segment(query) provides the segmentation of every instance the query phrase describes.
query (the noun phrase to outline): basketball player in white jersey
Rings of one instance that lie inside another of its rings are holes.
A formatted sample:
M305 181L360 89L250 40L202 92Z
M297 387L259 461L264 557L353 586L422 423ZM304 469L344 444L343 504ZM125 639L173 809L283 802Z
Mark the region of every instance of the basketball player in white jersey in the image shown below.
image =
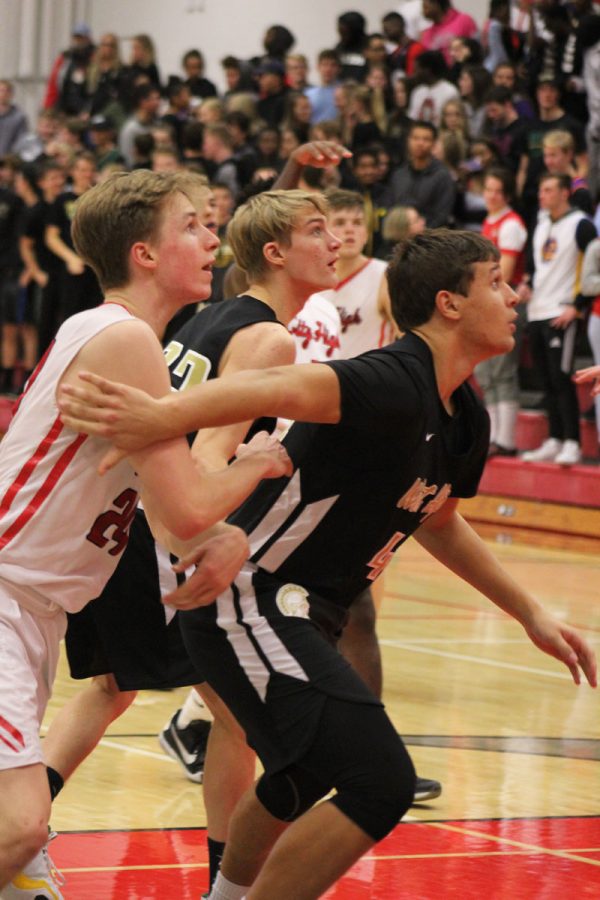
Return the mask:
M139 172L115 176L91 190L79 200L72 231L78 254L94 269L106 297L103 305L72 317L65 323L28 384L0 450L0 886L3 898L30 896L60 897L60 889L49 884L8 884L46 842L51 797L38 731L50 693L68 611L77 611L98 594L113 571L126 544L140 486L144 489L145 504L163 539L179 554L197 536L232 511L263 477L281 477L288 469L287 456L277 447L249 454L222 472L204 473L194 464L185 439L172 440L132 455L106 477L98 477L98 466L106 448L103 440L87 439L65 427L58 416L56 397L59 386L74 383L82 369L118 377L159 397L171 391L168 372L157 336L179 308L209 294L217 239L201 225L193 205L180 188L178 177ZM220 525L205 549L219 566L236 569L247 555L246 539L239 532Z
M304 317L304 302L314 289L335 284L335 268L339 241L325 230L325 203L320 195L297 191L277 191L255 198L250 205L239 210L230 226L230 241L242 261L250 232L259 227L264 240L263 272L257 260L245 263L255 274L240 296L223 303L211 304L186 323L165 348L173 389L184 389L201 378L224 377L244 368L291 363L295 355L295 342L286 327L292 318L305 338L310 333L310 342L304 351L334 359L340 322L335 308L326 301L315 302L316 315ZM166 631L156 631L153 614L154 594L159 595L158 578L149 584L143 572L156 566L156 548L151 546L148 558L132 557L129 547L120 565L116 585L112 579L104 593L79 617L71 617L67 646L67 659L78 641L75 678L98 672L100 656L108 667L68 703L53 721L45 741L51 787L60 787L95 746L109 723L123 712L135 696L135 690L118 691L124 682L138 689L155 687L132 661L155 654L155 646L170 645ZM254 780L255 760L243 736L211 692L205 699L216 712L208 751L204 793L207 812L210 865L214 875L223 849L230 814L240 796ZM225 467L253 423L243 423L222 428L204 429L195 439L192 453L213 471ZM185 725L177 713L167 727L176 747L186 739ZM199 212L203 209L208 189L195 190L180 178ZM136 583L135 595L126 609L120 601L131 590L130 582ZM122 634L116 649L114 637L109 648L104 636L117 631ZM132 525L133 550L140 539L139 521ZM165 662L164 685L174 675ZM263 427L275 426L275 419L259 423ZM185 678L199 677L190 663L191 675ZM192 679L172 684L191 684Z
M341 242L340 257L336 267L338 282L335 288L320 292L320 296L332 302L340 314L342 328L340 340L341 358L348 359L390 343L395 338L397 331L392 321L389 309L389 297L385 275L387 262L366 256L363 251L368 237L362 196L356 192L344 190L333 190L326 193L329 205L328 226Z

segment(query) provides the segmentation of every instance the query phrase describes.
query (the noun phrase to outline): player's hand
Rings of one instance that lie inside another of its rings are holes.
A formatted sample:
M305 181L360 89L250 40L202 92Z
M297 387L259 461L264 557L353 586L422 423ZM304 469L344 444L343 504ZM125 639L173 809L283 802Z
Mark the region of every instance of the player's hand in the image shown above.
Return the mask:
M532 294L532 290L529 284L525 282L521 282L516 288L516 293L520 303L527 303L530 301Z
M113 382L89 372L81 372L78 377L86 384L77 385L66 383L61 385L58 395L58 405L63 423L75 431L108 439L120 450L132 452L164 438L161 429L165 424L160 401L151 397L146 392L130 386Z
M70 275L74 276L78 276L83 274L85 266L83 261L78 256L74 255L69 257L66 263L67 270Z
M578 685L581 683L581 671L592 687L597 687L597 665L594 651L585 639L578 631L559 621L542 609L538 609L534 614L531 622L524 625L531 640L539 649L564 663L570 671L574 682Z
M352 157L351 151L339 143L332 141L313 141L301 145L292 152L292 159L300 165L322 168L339 165L342 159Z
M594 396L600 395L600 365L596 365L578 370L573 377L573 380L577 383L586 383L591 381L595 382L591 389L591 395Z
M579 316L574 306L567 306L560 315L551 321L551 326L558 329L565 329Z
M207 540L189 555L182 559L173 567L175 572L182 572L193 565L197 566L194 573L176 590L162 598L162 602L181 610L191 609L210 604L229 587L249 555L249 545L245 533L237 527L229 526L227 530Z
M265 431L260 431L249 442L238 445L235 455L239 460L254 454L265 455L269 461L269 470L264 478L276 478L293 475L293 464L284 447L276 437Z

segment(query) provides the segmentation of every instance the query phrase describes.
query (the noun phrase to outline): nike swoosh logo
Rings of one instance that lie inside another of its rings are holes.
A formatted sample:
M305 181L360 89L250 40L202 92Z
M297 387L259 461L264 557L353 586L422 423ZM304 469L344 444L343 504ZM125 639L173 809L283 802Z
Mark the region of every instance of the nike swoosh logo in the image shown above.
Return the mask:
M427 442L429 442L433 437L435 433L426 433L425 440Z
M196 760L197 754L193 753L189 753L181 741L175 729L171 730L171 735L174 739L180 754L182 758L187 765L192 765Z

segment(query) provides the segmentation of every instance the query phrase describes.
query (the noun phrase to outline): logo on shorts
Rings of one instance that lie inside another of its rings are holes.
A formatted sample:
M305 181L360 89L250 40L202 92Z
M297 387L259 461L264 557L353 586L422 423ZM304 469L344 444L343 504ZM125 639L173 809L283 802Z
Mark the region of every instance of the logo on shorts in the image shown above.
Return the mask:
M309 618L309 611L308 592L304 587L294 584L286 584L279 589L276 595L275 601L278 608L283 615L296 617Z

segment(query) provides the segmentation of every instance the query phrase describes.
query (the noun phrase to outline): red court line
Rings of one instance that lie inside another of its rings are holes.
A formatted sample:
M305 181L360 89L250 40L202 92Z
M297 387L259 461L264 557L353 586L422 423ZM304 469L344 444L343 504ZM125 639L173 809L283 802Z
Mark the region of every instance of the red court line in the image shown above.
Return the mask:
M452 898L463 900L540 900L562 900L563 896L600 897L600 817L574 818L454 821L431 823L402 823L323 896L329 900L433 900ZM66 900L123 900L127 898L196 900L208 883L205 829L173 829L160 831L100 832L61 834L51 846L54 861L68 878L63 891Z

